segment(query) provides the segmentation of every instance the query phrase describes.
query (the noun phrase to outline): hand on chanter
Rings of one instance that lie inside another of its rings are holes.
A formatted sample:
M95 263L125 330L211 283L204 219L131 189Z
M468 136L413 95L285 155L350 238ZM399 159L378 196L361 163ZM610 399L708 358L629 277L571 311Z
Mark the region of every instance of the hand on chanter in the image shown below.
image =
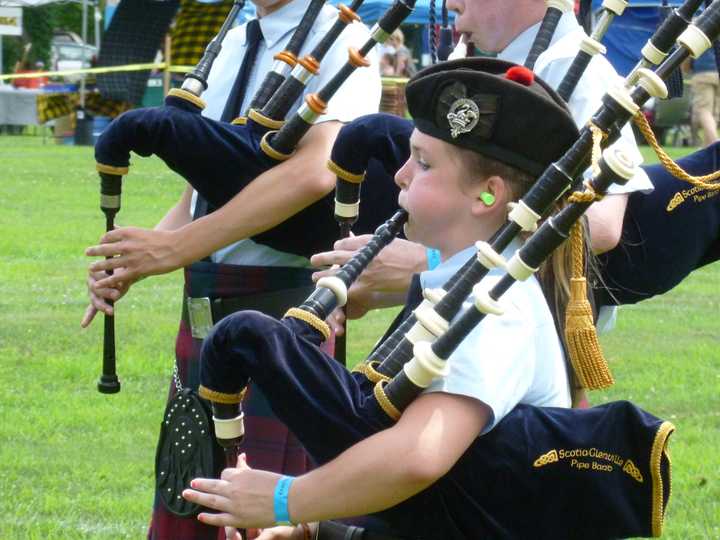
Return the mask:
M218 513L201 512L196 519L206 524L219 527L252 528L272 527L275 523L273 500L275 487L281 475L265 471L251 469L246 462L245 454L240 454L236 467L223 469L220 479L197 478L191 481L191 488L183 491L183 497L190 502L218 511Z
M106 277L98 282L98 286L103 287L117 288L119 283L124 279L137 280L146 276L167 273L183 266L190 261L184 261L181 254L177 231L153 230L131 227L122 227L106 233L100 240L100 244L87 248L85 255L93 257L97 256L110 258L97 261L91 264L90 269L95 272L125 268L123 277L116 274Z
M348 291L348 300L347 315L350 320L364 316L369 310L394 305L403 301L411 280L412 274L427 269L427 260L425 248L419 244L401 239L395 239L378 254ZM319 267L345 264L355 253L369 242L373 235L348 236L335 242L333 251L319 253L311 256L311 264ZM313 273L313 281L325 276L333 274L338 270L332 268Z
M135 280L128 279L125 268L119 268L114 271L119 280L116 287L110 287L99 285L108 276L106 272L89 269L88 273L87 282L88 295L90 302L81 321L81 327L85 328L89 326L98 312L104 313L108 315L114 315L114 307L109 304L108 301L116 302L125 295Z

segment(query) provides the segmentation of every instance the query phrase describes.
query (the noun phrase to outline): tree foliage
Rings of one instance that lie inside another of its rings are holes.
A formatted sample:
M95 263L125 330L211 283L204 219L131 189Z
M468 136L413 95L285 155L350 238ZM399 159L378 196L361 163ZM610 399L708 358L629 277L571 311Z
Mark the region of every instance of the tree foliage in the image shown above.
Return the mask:
M59 2L36 7L29 7L23 8L23 35L18 37L10 36L2 36L3 58L3 73L13 72L17 62L24 60L27 67L33 67L37 61L42 61L46 67L50 67L50 47L53 33L57 31L72 31L82 36L82 3ZM89 2L88 9L88 42L94 43L93 5ZM25 52L30 43L29 49Z

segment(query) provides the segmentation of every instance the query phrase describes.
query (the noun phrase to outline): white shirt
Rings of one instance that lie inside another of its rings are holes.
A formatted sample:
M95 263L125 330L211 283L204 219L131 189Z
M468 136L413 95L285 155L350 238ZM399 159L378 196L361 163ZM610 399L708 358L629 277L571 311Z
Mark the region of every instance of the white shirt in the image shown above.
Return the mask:
M462 342L449 358L450 374L433 382L426 392L444 392L472 397L481 401L490 407L493 415L483 433L491 429L519 403L541 406L569 407L571 403L570 391L563 350L550 311L538 282L534 276L523 282L516 282L500 299L506 313L500 316L487 315ZM433 270L421 273L422 287L439 288L477 251L472 246L454 255ZM480 282L489 291L505 272L495 268ZM522 243L516 239L503 253L506 258L516 251ZM471 296L460 311L473 308Z
M263 37L249 81L241 110L245 111L264 78L274 63L273 56L284 50L292 34L307 8L310 0L295 0L259 20ZM317 123L332 120L347 122L360 116L378 111L381 95L381 83L378 70L371 67L357 69L329 101L326 114L318 118ZM220 118L246 49L245 24L231 29L222 43L222 49L213 66L208 78L208 89L202 94L207 106L202 115L215 119ZM273 249L246 239L215 252L211 257L214 262L243 265L286 266L306 267L310 265L306 258ZM311 79L306 88L306 93L316 92L326 84L348 60L348 46L360 48L370 36L369 29L357 22L347 26L322 60L319 74ZM326 4L321 10L301 50L300 57L310 52L324 36L337 19L338 10ZM372 65L377 65L377 57L374 49L366 56ZM290 110L290 116L295 112L302 102L300 97ZM191 207L193 213L197 194L194 192Z
M563 13L559 22L550 45L537 59L534 70L536 74L556 90L562 81L577 53L582 39L585 33L572 12ZM591 61L570 98L568 105L578 127L582 128L602 105L602 98L610 86L616 83L621 83L622 79L603 55L597 54ZM541 23L539 22L521 33L499 54L497 58L523 65L528 54ZM653 186L645 172L638 168L636 174L623 186L613 184L607 192L612 194L625 193L636 191L652 191ZM622 147L638 165L643 161L631 128L628 123L622 130L620 139L612 146ZM590 177L590 171L586 171L585 177Z

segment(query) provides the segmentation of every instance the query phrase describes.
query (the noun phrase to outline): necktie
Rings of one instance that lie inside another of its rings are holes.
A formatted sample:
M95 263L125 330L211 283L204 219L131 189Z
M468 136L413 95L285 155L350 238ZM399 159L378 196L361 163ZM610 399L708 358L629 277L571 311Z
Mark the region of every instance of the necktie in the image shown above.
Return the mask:
M243 103L249 79L259 48L263 36L257 19L253 19L246 24L246 51L231 91L220 119L228 123L240 115L240 109Z

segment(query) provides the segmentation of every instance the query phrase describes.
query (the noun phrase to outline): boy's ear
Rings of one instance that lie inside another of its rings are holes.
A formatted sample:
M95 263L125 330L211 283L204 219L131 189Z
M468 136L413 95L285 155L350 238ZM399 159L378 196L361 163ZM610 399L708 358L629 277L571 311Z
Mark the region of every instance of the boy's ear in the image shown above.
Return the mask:
M483 215L500 210L505 211L506 206L510 195L506 182L499 176L491 176L481 183L480 183L475 194L476 200L473 206L473 213L476 215Z

